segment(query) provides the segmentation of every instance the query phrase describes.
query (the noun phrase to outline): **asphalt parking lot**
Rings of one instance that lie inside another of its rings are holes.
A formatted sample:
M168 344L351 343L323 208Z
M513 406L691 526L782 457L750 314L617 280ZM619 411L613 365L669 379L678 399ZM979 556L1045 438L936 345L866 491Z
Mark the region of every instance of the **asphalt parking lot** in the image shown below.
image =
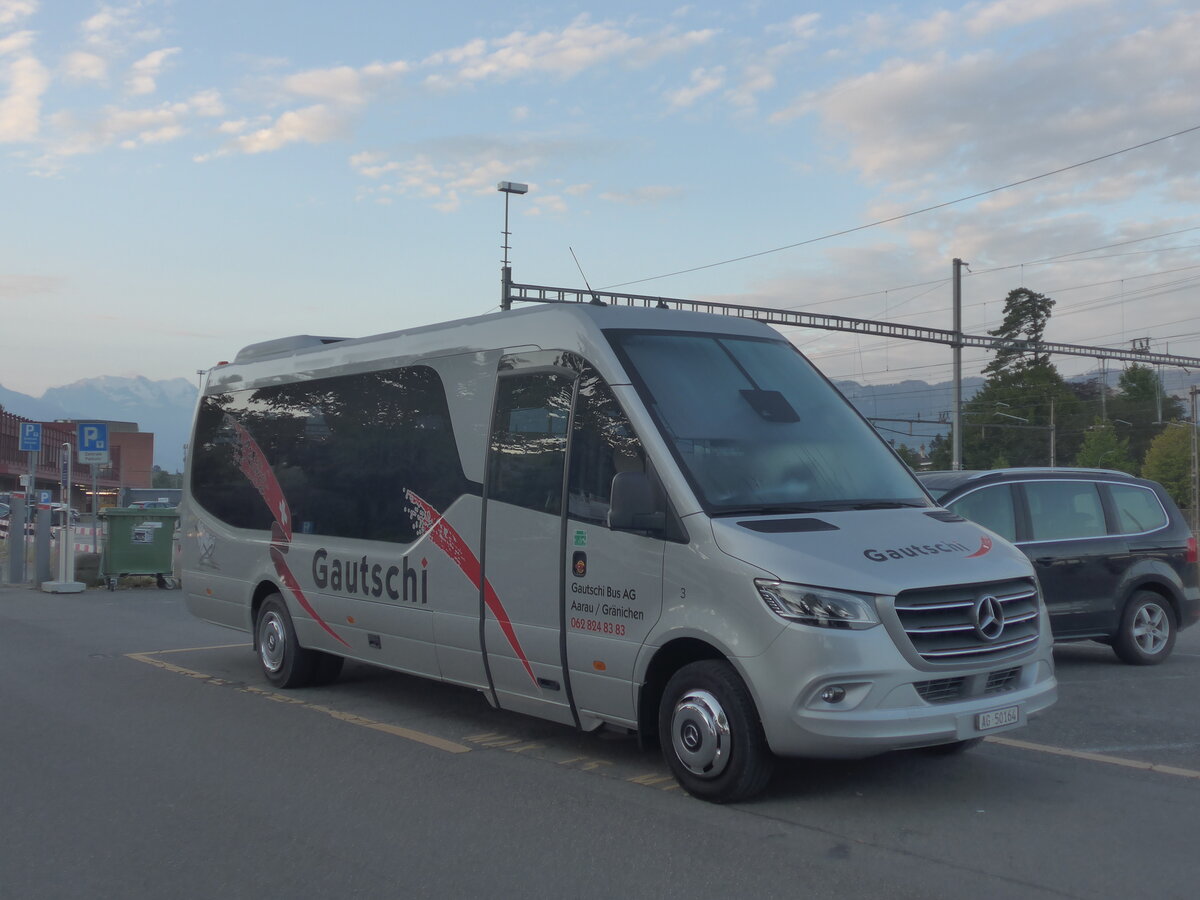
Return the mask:
M246 636L197 621L183 610L180 592L145 588L62 596L0 586L0 759L0 786L9 809L0 826L0 896L40 897L385 896L527 895L709 897L749 894L764 897L1194 897L1200 869L1194 850L1200 791L1200 627L1181 633L1173 658L1160 667L1130 668L1098 644L1061 645L1056 651L1061 701L1025 728L999 736L956 758L913 752L851 762L792 761L782 765L766 794L750 803L714 807L679 792L658 756L624 734L586 733L490 708L477 693L352 663L330 687L278 693L262 679Z

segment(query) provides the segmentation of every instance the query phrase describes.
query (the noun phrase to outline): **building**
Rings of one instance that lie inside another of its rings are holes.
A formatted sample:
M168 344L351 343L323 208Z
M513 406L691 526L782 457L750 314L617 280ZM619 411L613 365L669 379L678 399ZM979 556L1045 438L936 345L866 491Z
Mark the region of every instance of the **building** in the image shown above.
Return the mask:
M34 490L49 490L55 502L59 502L64 445L69 445L71 469L71 505L83 514L117 504L122 488L151 488L153 476L153 433L139 431L136 422L104 422L109 428L110 460L108 465L94 467L78 463L74 453L77 425L83 422L103 422L103 420L66 420L42 423L42 449L36 455L20 451L20 425L31 420L0 410L0 495L22 490L22 476L34 474ZM96 504L92 503L93 474L96 488Z

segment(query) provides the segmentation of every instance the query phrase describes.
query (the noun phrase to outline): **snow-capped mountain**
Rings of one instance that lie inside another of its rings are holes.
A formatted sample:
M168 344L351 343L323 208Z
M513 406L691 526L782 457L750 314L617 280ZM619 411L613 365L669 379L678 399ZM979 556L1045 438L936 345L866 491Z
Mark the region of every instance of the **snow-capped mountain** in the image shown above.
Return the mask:
M140 430L155 433L155 464L170 472L181 470L183 462L183 446L187 442L197 394L197 385L184 378L156 381L141 377L100 376L49 389L39 399L0 387L0 405L9 412L26 418L43 421L59 419L87 419L136 422Z

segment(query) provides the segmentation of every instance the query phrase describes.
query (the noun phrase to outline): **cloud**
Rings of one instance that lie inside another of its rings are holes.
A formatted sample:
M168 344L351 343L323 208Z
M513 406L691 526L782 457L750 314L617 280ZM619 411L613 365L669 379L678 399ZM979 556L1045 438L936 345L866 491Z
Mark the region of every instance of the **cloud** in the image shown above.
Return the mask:
M725 92L725 98L735 107L745 111L754 111L757 107L758 95L777 86L777 78L767 65L747 65L737 85Z
M809 13L794 16L786 22L768 26L766 30L768 34L780 33L792 39L808 41L817 35L817 26L822 16L817 13Z
M290 143L322 143L347 135L347 119L343 113L324 104L319 104L284 113L268 126L238 137L233 142L232 149L247 154L254 154L276 150Z
M680 196L684 193L683 188L670 186L646 186L628 191L616 192L604 192L599 195L601 199L612 202L636 206L657 205Z
M292 75L284 79L283 86L288 92L301 96L351 105L356 105L366 101L361 79L357 70L346 66L331 69L313 70Z
M1104 4L1106 0L997 0L979 9L970 16L966 24L967 30L976 36L1048 18L1066 12L1086 7Z
M6 85L7 89L0 97L0 143L32 141L39 135L42 99L50 84L49 71L33 55L21 55L0 69L0 90Z
M568 205L561 195L554 194L534 197L529 205L522 211L527 216L538 216L546 214L565 214L568 210Z
M131 95L138 96L153 93L157 86L157 79L162 72L168 60L173 56L181 52L181 48L173 47L154 51L134 62L126 78L126 91Z
M487 140L465 142L456 147L443 143L427 152L420 152L404 158L395 158L383 151L363 151L350 157L350 166L359 174L378 183L362 188L360 196L387 204L403 194L427 201L441 212L451 212L461 208L465 197L494 194L498 181L510 180L513 173L536 170L544 164L546 155L526 148L512 148ZM529 206L537 201L537 185L530 185L531 198L524 205Z
M63 73L68 81L79 82L106 82L108 75L108 62L99 55L82 51L76 51L67 55L63 63Z
M345 66L323 69L316 69L294 74L285 78L281 84L287 92L294 95L349 106L357 106L367 102L371 93L389 80L408 71L410 67L406 61L394 61L389 63L376 62L359 68Z
M102 4L98 12L86 19L80 27L85 43L92 48L114 54L123 53L129 45L155 40L160 36L160 30L154 26L143 26L138 16L145 4L140 1L124 6Z
M1049 46L1040 44L1009 50L976 50L955 55L945 52L889 59L871 71L844 79L819 92L802 94L771 118L779 124L808 113L817 117L830 134L846 142L845 160L866 178L898 190L937 186L938 195L967 186L988 187L1098 156L1200 122L1200 97L1192 87L1200 78L1200 12L1188 12L1129 33L1103 37L1089 31L1065 36ZM1055 180L1058 187L1092 180L1130 165L1169 175L1193 173L1194 137L1126 157L1118 165L1089 167Z
M82 118L72 112L61 112L49 117L55 137L48 142L46 151L35 161L34 170L37 174L52 175L60 171L65 160L71 157L97 152L113 145L128 149L174 141L189 133L189 123L196 118L208 118L222 115L224 108L219 93L211 90L198 92L185 101L163 103L156 106L133 109L110 106L102 108L97 115Z
M0 0L0 26L7 26L34 14L38 8L38 0Z
M532 74L549 74L567 79L606 62L623 60L630 65L643 65L669 54L674 54L710 41L717 32L711 29L686 32L665 29L652 36L635 36L609 23L593 23L585 13L561 29L549 29L534 33L515 31L503 37L490 40L476 38L457 47L430 55L421 63L424 68L449 70L427 76L426 84L439 88L486 81L504 81Z
M0 40L0 56L25 54L33 45L35 33L31 31L18 31Z
M0 275L0 298L15 300L25 299L34 296L58 293L67 285L67 279L59 276L29 275Z
M722 65L711 69L697 68L691 71L689 86L666 92L664 97L673 109L682 109L692 106L700 99L721 88L725 79L725 70Z

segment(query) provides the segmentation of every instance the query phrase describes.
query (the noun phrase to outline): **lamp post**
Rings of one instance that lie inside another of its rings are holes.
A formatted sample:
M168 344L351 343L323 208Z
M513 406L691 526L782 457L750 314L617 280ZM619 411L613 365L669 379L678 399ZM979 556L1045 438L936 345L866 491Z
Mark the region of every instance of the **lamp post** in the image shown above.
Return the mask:
M523 195L528 192L528 184L505 181L500 181L497 186L497 190L505 194L505 206L503 240L502 248L505 253L502 262L501 283L501 309L508 311L511 307L510 287L511 283L511 269L508 256L510 231L509 230L509 197L513 194Z

